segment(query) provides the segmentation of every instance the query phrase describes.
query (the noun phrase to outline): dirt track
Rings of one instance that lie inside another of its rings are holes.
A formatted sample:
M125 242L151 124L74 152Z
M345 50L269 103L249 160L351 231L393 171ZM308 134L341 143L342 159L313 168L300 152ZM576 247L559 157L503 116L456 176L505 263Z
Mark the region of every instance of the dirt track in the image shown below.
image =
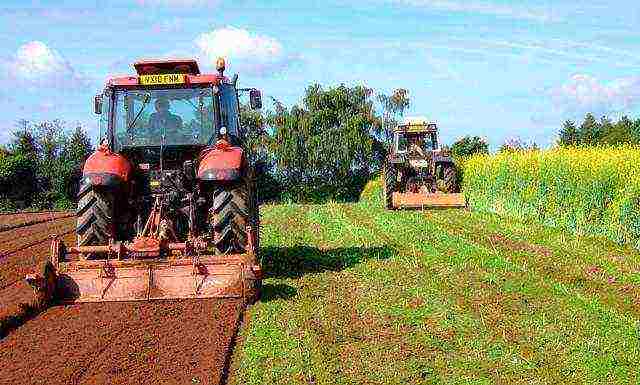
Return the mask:
M22 320L3 338L0 332L0 384L218 384L223 376L242 305L237 301L206 300L202 301L175 301L120 303L100 303L53 307L31 319ZM0 322L15 314L25 313L24 305L32 302L34 297L29 287L21 279L48 255L49 242L45 240L48 231L55 228L58 233L73 230L73 220L60 218L53 222L27 225L0 233L0 255L7 252L7 244L16 250L0 258ZM40 238L44 241L21 250L19 245L29 245ZM74 243L74 235L70 232L65 238L66 243Z

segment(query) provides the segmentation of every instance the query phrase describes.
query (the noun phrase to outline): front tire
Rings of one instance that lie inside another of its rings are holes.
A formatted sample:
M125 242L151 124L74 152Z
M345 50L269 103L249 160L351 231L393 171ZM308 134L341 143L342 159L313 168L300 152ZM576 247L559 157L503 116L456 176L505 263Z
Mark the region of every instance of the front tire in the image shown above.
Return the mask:
M397 181L397 173L395 169L392 164L385 164L383 167L383 186L382 190L383 200L384 207L389 210L393 209L393 193L396 189Z
M236 184L216 186L213 193L212 204L209 214L213 233L213 239L215 250L218 254L226 254L241 253L245 252L248 240L247 227L249 223L249 190L247 184L241 182Z
M107 245L110 239L114 237L114 195L109 191L96 188L88 183L83 183L78 194L79 199L76 213L77 217L76 233L78 246Z
M444 192L449 193L455 193L459 191L457 180L457 173L454 165L450 164L451 165L443 165L443 186Z

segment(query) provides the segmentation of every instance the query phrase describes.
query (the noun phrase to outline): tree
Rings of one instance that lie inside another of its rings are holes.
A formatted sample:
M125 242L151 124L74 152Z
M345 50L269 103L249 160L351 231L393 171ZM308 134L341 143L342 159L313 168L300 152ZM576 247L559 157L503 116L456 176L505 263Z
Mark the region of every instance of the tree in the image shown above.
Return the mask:
M25 120L21 120L16 123L17 129L7 151L1 154L0 165L0 206L3 206L2 202L21 202L39 209L50 208L70 208L77 192L77 187L81 177L82 165L93 149L91 143L84 129L79 125L69 135L63 122L59 120L38 122L34 124Z
M379 118L375 115L372 97L372 90L362 86L348 87L344 85L325 89L318 84L313 84L307 88L301 105L295 105L287 110L280 104L275 104L275 110L268 119L274 130L272 148L275 161L275 172L292 200L348 199L357 196L360 187L372 173L379 168L383 155L374 152L383 146L375 146L377 139L374 134L379 127Z
M62 152L64 155L65 160L69 161L76 168L81 167L84 162L93 151L94 149L87 133L79 123L73 132L63 144Z
M272 133L268 126L268 114L260 110L252 110L248 104L241 103L240 108L240 114L241 126L245 129L241 134L247 149L247 158L257 171L257 179L258 199L262 202L276 201L280 199L282 192L282 187L278 181L274 176L275 161L272 148L274 143ZM273 99L274 105L280 106L280 112L284 111L284 107L277 100Z
M21 153L9 153L0 156L0 201L7 201L12 202L12 206L27 206L31 204L33 198L36 193L36 175L37 169L35 160L27 154ZM15 203L20 202L20 204Z
M390 98L390 103L391 109L395 114L399 114L400 116L404 116L404 112L410 105L410 101L408 95L408 90L400 88L394 90Z
M404 116L404 112L410 105L410 101L407 90L402 88L392 90L392 94L389 96L382 93L377 95L377 101L381 104L383 111L382 123L383 133L383 139L385 143L390 144L393 136L393 129L398 123L398 117L401 118Z
M451 145L451 152L454 156L458 158L469 157L475 154L481 153L485 154L489 153L488 143L483 139L478 136L470 136L468 135L458 140Z
M559 137L560 145L567 146L575 146L579 144L578 133L575 123L570 120L565 121L561 130L560 129Z
M639 118L634 121L633 122L632 130L631 130L634 143L639 144L640 144L640 118Z
M58 175L54 183L54 190L64 195L68 203L73 202L77 195L82 174L82 169L85 161L93 151L93 147L87 134L80 124L78 124L72 134L63 139L60 154L57 160L58 166Z
M605 144L614 146L624 144L630 144L637 143L634 134L634 123L627 116L623 116L619 121L614 124L607 124L603 126L603 133L602 142Z
M30 122L24 120L20 120L16 123L17 129L13 134L14 137L10 145L11 152L21 154L36 159L38 154L38 143L30 127Z
M584 121L580 126L578 130L578 135L579 143L587 145L596 145L600 142L602 135L601 125L597 122L593 114L589 113L585 117Z

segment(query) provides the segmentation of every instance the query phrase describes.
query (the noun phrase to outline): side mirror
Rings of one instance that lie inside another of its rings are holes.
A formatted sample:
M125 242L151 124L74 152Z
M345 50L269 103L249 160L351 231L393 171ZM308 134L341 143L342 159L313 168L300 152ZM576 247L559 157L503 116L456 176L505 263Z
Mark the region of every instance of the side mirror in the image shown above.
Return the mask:
M261 93L259 90L255 89L251 89L250 92L250 103L251 109L262 109Z
M94 113L99 115L102 111L102 95L95 95L94 100Z

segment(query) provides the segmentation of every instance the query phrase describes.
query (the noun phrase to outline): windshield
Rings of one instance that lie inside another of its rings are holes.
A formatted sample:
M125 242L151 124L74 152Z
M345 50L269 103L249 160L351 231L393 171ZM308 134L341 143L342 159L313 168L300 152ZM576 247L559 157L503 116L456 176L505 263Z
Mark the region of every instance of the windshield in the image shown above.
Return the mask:
M114 111L116 148L149 145L160 145L164 137L163 145L208 144L215 142L217 130L215 122L214 92L212 88L193 88L191 89L133 90L117 90L115 94L115 106Z
M421 133L417 134L413 133L398 133L397 135L396 144L397 152L406 152L407 150L419 153L422 152L429 151L437 149L437 137L435 133ZM419 146L420 150L417 149Z

